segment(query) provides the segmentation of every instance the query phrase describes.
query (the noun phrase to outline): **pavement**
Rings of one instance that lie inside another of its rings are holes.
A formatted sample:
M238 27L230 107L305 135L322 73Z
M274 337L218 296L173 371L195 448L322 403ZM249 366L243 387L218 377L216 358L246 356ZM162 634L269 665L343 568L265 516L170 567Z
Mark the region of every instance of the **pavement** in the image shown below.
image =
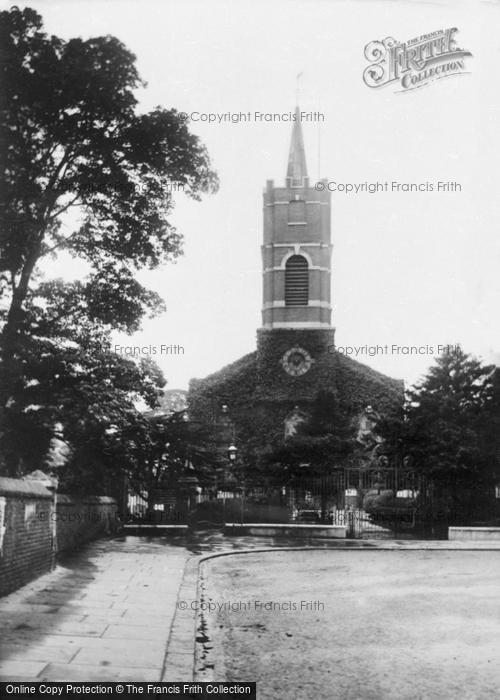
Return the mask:
M293 550L309 548L361 549L500 550L500 543L479 543L396 541L306 541L269 538L225 537L218 531L190 538L185 537L151 538L130 536L94 542L59 564L53 572L41 577L0 600L0 681L189 681L195 678L195 663L204 663L204 634L196 608L199 597L199 562L208 558L239 552L265 552L271 549ZM187 607L179 608L179 601L187 601Z
M194 615L185 614L176 623L175 618L177 596L195 597L195 590L190 590L189 585L196 587L196 570L188 567L193 554L184 548L169 546L162 542L128 538L95 542L49 573L0 600L0 681L153 681L192 677L194 650Z

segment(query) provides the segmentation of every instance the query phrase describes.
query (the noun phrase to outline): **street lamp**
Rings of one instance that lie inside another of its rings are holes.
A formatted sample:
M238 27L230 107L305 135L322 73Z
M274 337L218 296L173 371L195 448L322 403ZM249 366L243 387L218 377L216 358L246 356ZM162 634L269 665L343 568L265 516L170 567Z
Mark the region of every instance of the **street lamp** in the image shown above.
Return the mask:
M240 518L241 524L243 524L244 518L245 489L245 476L243 470L241 473L241 497ZM228 457L231 463L235 463L237 458L238 448L234 445L233 441L228 448Z

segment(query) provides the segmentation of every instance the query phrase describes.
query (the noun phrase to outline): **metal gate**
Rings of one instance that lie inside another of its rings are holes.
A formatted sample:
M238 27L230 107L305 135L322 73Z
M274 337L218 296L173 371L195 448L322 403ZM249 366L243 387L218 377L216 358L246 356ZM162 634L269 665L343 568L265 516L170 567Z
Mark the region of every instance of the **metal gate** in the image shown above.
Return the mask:
M346 537L359 539L366 538L387 539L415 537L417 526L415 499L418 493L413 474L396 472L392 469L374 470L343 469L321 477L297 478L291 480L287 486L287 491L292 522L320 522L346 526ZM387 506L364 507L366 496L371 494L377 501L377 496L386 493L389 501L399 493L399 505L394 506L394 500Z
M127 522L141 524L176 524L186 522L189 504L184 500L180 499L178 495L172 490L155 489L149 496L145 491L141 494L135 493L128 495L127 514Z
M362 509L348 508L342 511L337 511L332 519L332 524L346 524L346 537L352 539L410 539L416 537L416 509L406 509L399 512L395 511L386 514L376 513L368 513Z

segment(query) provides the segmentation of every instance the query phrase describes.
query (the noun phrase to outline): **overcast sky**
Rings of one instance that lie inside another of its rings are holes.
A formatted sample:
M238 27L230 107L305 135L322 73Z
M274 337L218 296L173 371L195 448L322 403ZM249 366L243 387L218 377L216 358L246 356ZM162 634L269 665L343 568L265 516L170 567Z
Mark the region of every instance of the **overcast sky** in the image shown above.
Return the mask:
M161 105L192 113L260 112L286 114L295 108L296 75L302 72L300 100L302 110L323 112L325 122L302 124L311 180L320 176L339 183L387 182L414 183L452 181L460 183L462 192L332 194L333 320L338 345L432 346L460 343L464 349L489 360L500 357L500 206L498 194L500 130L499 46L500 3L469 0L446 2L354 0L191 2L184 0L46 0L27 3L43 15L47 31L66 38L114 34L134 52L147 87L137 93L142 111ZM255 349L255 330L260 326L261 286L262 190L268 178L283 184L292 125L285 121L210 124L193 120L191 128L206 144L221 181L220 193L196 203L180 195L171 220L185 236L184 256L175 264L140 277L166 299L167 313L145 324L143 333L116 339L124 345L179 344L185 348L184 356L155 358L164 370L170 388L187 388L190 377L201 377ZM362 80L365 44L390 36L401 42L448 27L458 27L457 44L472 53L464 74L435 81L424 88L398 92L395 85L370 90ZM433 361L433 355L410 356L390 354L364 358L365 363L394 377L415 381ZM67 260L49 271L68 276Z

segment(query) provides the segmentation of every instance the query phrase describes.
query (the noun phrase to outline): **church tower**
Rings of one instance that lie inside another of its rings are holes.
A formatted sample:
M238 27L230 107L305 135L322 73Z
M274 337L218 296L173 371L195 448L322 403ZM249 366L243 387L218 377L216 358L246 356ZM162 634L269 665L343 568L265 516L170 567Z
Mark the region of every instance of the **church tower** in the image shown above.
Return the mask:
M276 186L268 180L263 196L264 230L262 250L263 272L262 326L257 332L257 352L249 353L206 378L191 380L188 402L190 418L215 427L223 425L229 409L235 435L243 442L247 441L248 453L257 464L261 453L307 416L311 416L320 393L325 392L335 397L338 411L348 418L359 417L369 404L382 415L401 407L404 394L403 383L385 376L371 368L334 350L334 329L331 324L331 257L332 251L330 231L331 203L327 180L311 183L308 176L299 107L295 113L288 163L284 184Z
M296 107L288 163L284 186L275 186L273 181L268 181L264 193L264 239L262 247L263 281L262 327L258 332L258 374L261 391L274 389L288 379L286 393L291 400L298 400L309 392L303 390L306 382L313 380L315 366L334 344L334 330L331 325L331 274L330 195L326 179L312 187L308 176L299 107Z

